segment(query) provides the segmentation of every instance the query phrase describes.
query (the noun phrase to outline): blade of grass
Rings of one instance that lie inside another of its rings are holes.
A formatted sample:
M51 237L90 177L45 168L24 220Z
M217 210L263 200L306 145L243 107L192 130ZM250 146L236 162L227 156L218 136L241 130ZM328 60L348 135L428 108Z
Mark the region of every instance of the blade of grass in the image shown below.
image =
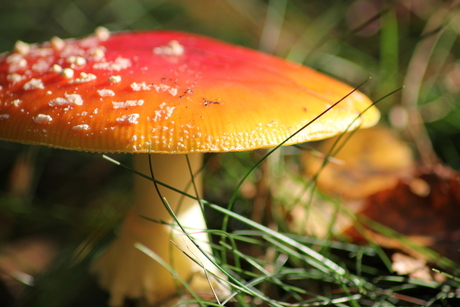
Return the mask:
M180 275L178 274L176 270L169 265L160 257L152 250L140 243L135 243L134 246L136 248L157 262L170 272L171 275L183 285L190 294L194 297L196 301L200 306L205 307L205 306L201 301L199 297L191 287L188 282L182 279Z

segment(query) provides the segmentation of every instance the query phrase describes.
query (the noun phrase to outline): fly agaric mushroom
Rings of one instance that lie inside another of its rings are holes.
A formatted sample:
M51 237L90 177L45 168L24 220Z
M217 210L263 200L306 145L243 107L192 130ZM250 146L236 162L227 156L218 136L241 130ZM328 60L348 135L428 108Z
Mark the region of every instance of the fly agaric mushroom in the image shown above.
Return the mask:
M117 152L134 153L135 170L149 174L149 153L157 179L178 189L184 189L192 178L184 156L189 153L193 172L200 168L203 152L243 151L276 146L353 90L349 86L301 65L258 52L194 34L166 31L158 31L110 34L107 30L98 29L95 34L85 38L63 40L56 38L42 44L17 43L14 51L0 55L0 139L30 144L38 144L63 149L96 152ZM173 267L184 280L190 281L194 290L209 286L200 266L186 257L178 247L171 246L170 239L187 252L193 245L180 235L170 236L172 219L149 181L135 176L135 199L118 237L94 265L99 281L111 294L110 305L119 306L125 297L145 297L150 304L176 293L175 281L163 267L134 247L137 241L150 248ZM361 114L370 104L369 99L356 90L327 113L291 138L285 145L325 138L346 130L353 121L351 128L373 126L380 116L374 107ZM162 192L183 225L193 230L206 228L201 210L197 202L163 187ZM149 221L143 217L166 222L162 224ZM196 176L195 185L201 190L200 180ZM192 252L194 258L200 253Z

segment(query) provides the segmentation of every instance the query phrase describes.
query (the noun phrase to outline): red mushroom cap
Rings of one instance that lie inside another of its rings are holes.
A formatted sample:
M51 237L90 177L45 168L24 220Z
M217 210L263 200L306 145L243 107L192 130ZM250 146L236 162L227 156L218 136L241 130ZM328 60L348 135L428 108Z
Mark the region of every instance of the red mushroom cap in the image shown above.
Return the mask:
M62 40L56 37L47 43L30 45L18 41L13 52L0 55L0 139L67 149L102 152L145 152L174 153L237 151L276 146L331 105L352 91L351 87L306 67L255 51L194 34L166 31L129 32L110 35L108 31L99 29L96 34L85 38ZM359 92L354 92L331 111L290 140L289 144L325 138L346 130L348 126L370 103L369 99ZM371 108L353 125L371 126L379 119L377 108Z

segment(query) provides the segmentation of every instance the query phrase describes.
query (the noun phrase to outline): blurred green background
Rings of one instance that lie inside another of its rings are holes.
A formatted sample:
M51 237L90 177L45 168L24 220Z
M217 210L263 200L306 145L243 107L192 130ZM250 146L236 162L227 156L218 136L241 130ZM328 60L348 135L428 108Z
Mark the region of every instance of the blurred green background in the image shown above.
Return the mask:
M381 1L377 0L310 0L58 0L0 0L0 52L10 51L17 40L33 43L47 41L53 36L64 38L86 36L100 25L114 31L167 29L199 33L273 54L310 66L355 86L367 80L361 89L375 101L396 90L401 89L377 104L383 114L382 122L392 127L410 144L422 160L430 147L424 136L429 136L439 157L453 168L460 169L460 1L422 0ZM118 219L129 197L130 179L126 172L101 159L100 155L67 152L0 142L0 239L4 242L36 234L46 234L59 242L61 251L51 278L39 285L49 294L43 301L55 301L57 306L103 306L106 298L104 293L92 290L93 281L77 265L86 266L73 252L86 237L93 235L92 229ZM15 167L32 169L32 180L27 185L26 191L20 191L21 197L16 197L11 182ZM5 287L2 298L15 304L15 297ZM75 259L75 266L69 269L63 264L70 258ZM129 163L129 155L118 155L117 159ZM37 300L38 293L29 293L32 302ZM51 288L60 285L59 294Z

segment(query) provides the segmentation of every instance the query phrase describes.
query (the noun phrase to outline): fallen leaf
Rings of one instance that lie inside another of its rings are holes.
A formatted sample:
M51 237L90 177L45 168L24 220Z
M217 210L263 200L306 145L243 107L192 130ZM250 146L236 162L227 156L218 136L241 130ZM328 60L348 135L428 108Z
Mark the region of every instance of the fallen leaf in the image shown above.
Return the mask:
M396 187L378 192L366 198L359 214L369 219L387 227L409 238L415 243L426 246L440 254L455 261L460 261L460 189L459 174L439 164L434 170L418 170L413 179L399 181ZM371 238L384 247L394 248L408 252L407 247L397 239L378 233L366 226L365 233L358 231L356 227L352 227L345 232L356 241L366 241L364 237ZM422 189L414 187L414 181L416 186L423 185Z

